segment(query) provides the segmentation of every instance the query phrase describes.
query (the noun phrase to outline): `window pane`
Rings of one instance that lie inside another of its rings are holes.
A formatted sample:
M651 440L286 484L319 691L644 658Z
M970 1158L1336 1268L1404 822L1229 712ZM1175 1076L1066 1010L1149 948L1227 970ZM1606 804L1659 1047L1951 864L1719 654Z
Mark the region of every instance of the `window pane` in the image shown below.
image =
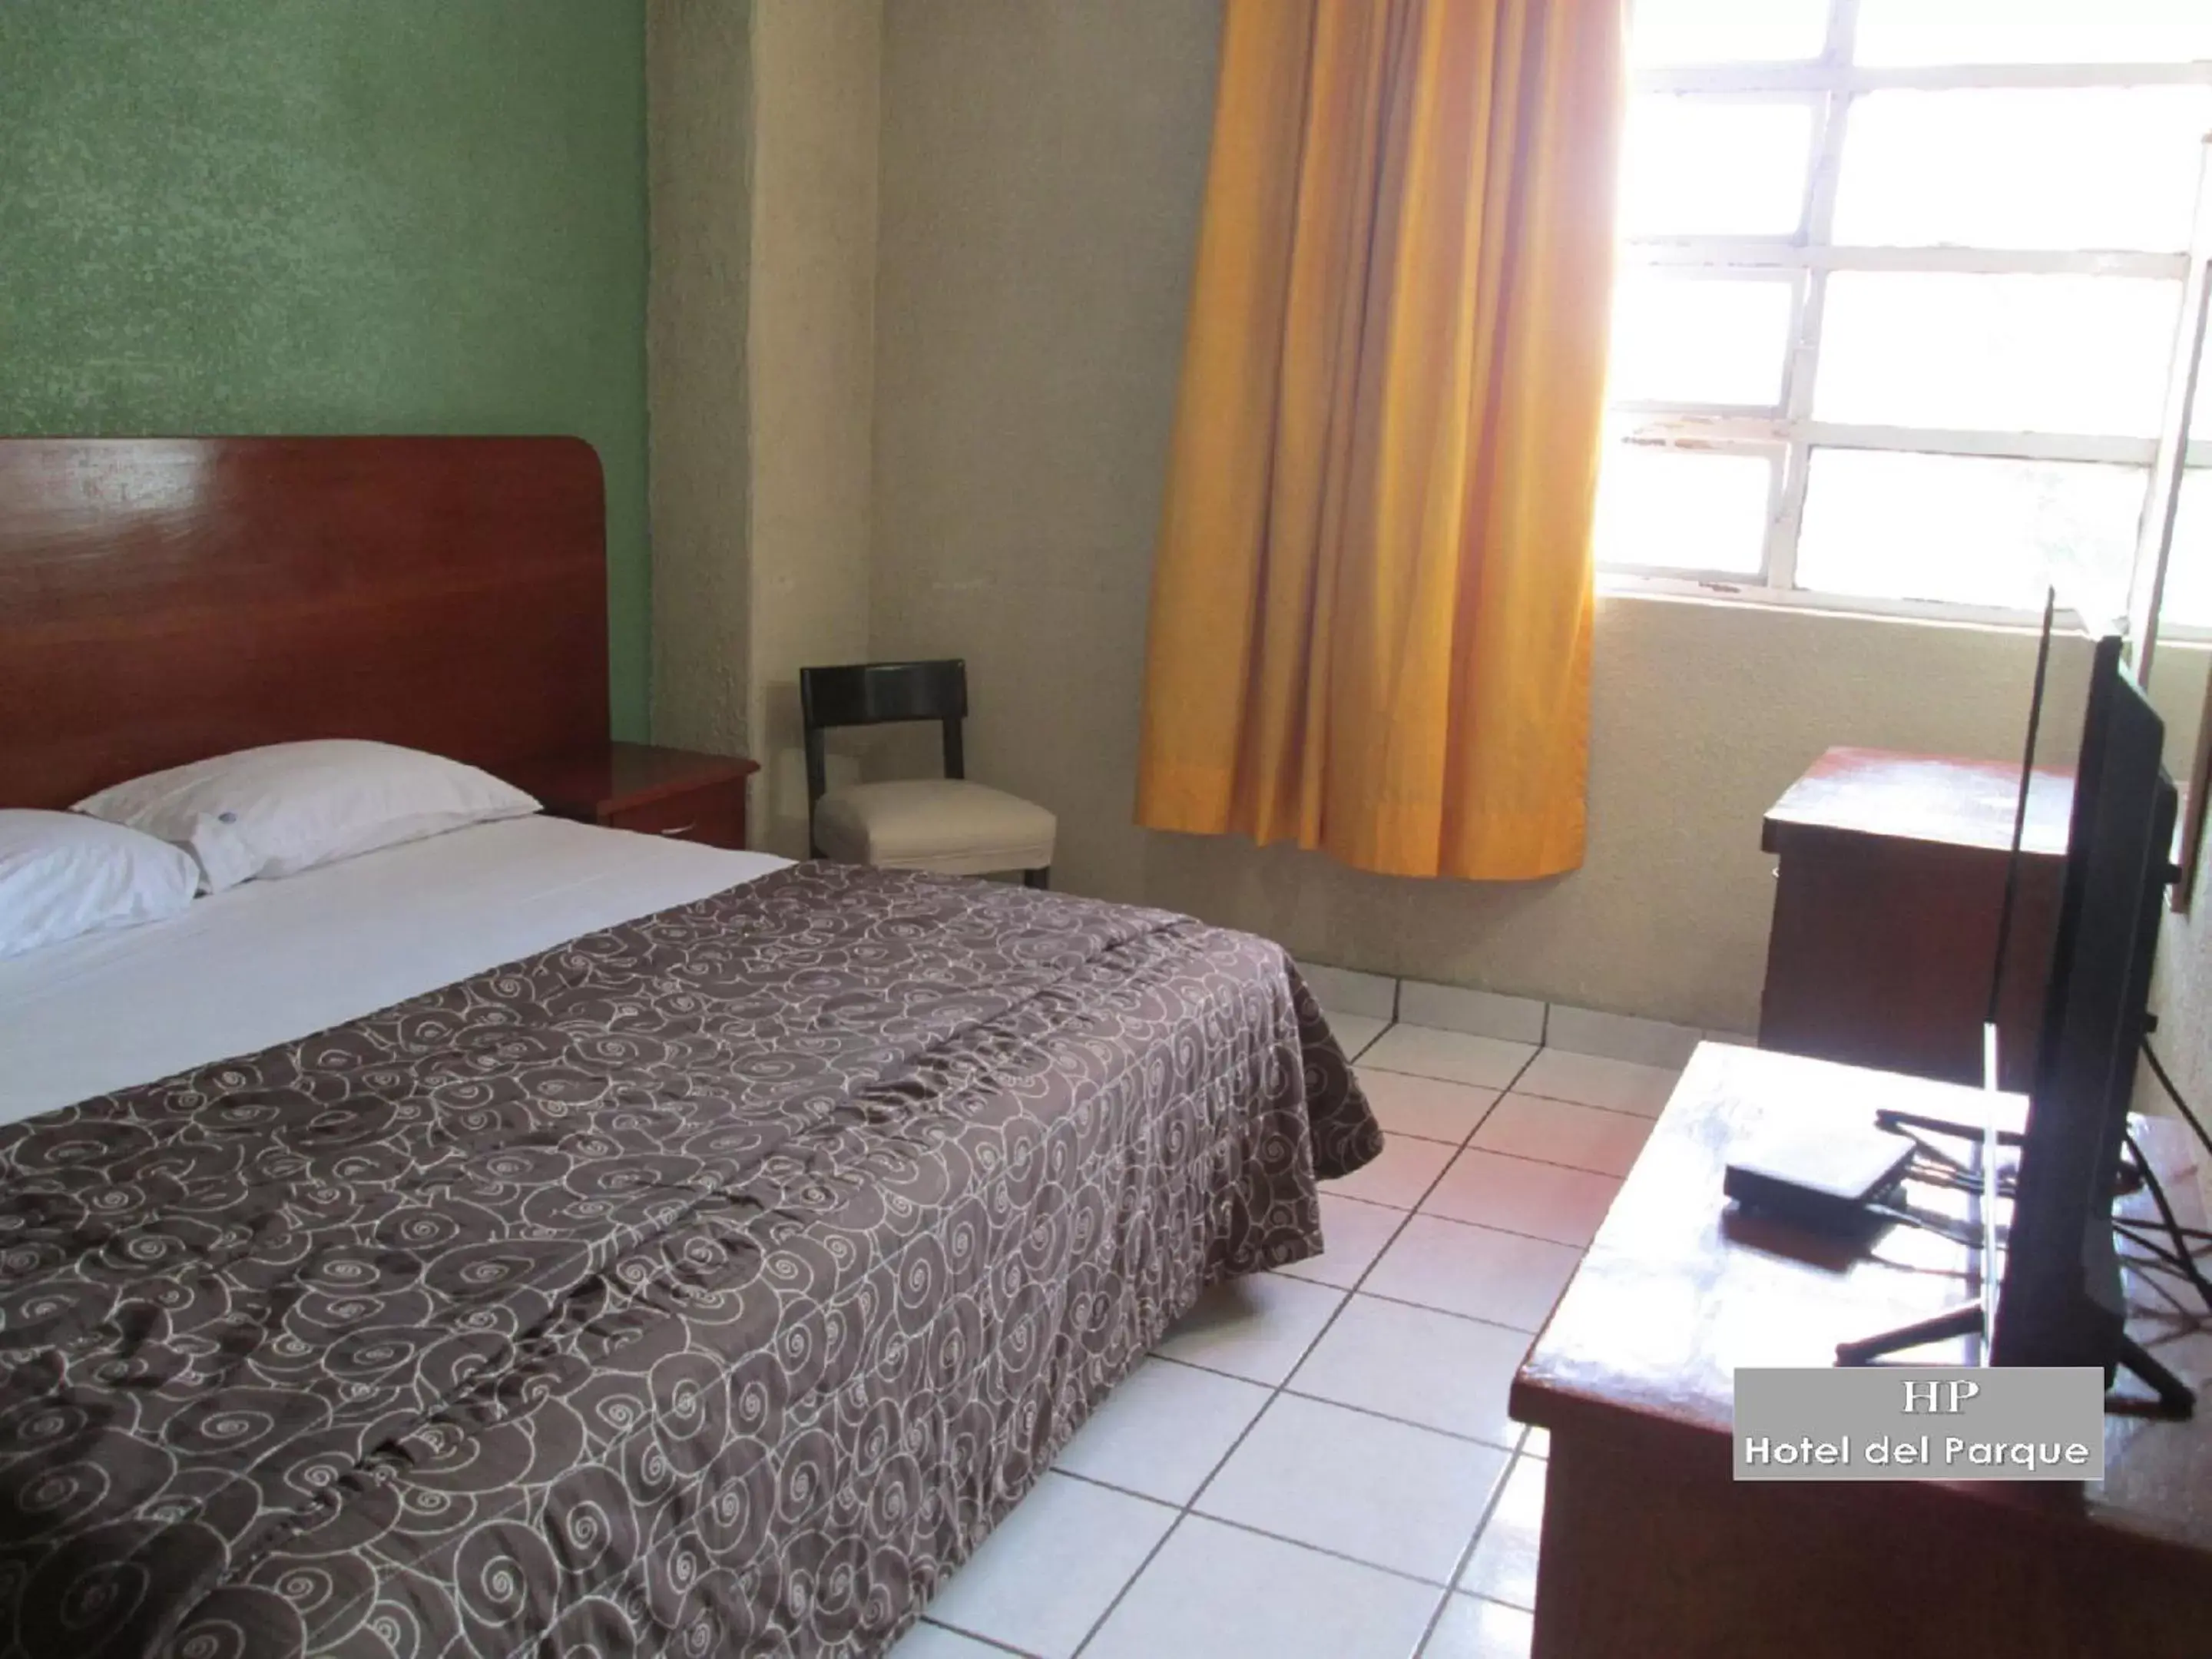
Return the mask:
M2099 276L1838 272L1829 277L1814 400L1815 418L1844 422L2150 437L2157 429L2179 298L2179 283Z
M1615 289L1609 395L1615 398L1773 407L1779 404L1792 310L1792 288L1788 281L1704 278L1639 270L1623 270Z
M2095 611L2124 612L2147 475L2146 469L2081 463L2045 463L1888 452L1815 449L1811 459L1796 575L1800 587L1833 593L2040 609L2047 583L2058 586L2062 602Z
M1597 505L1595 556L1601 565L1656 567L1756 575L1762 568L1772 483L1772 462L1765 456L1668 449L1620 441L1611 446L1604 463Z
M1871 64L2178 62L2212 57L2212 15L2200 0L1862 0L1856 37L1856 61Z
M1800 224L1813 118L1808 103L1650 95L1636 99L1630 112L1623 155L1621 229L1630 237L1711 234L1787 235Z
M2184 476L2160 612L2160 627L2185 626L2212 628L2212 469L2191 469Z
M1855 102L1848 117L1834 237L1845 245L1973 246L2006 248L2182 250L2189 244L2203 134L2212 125L2212 88L2143 87L2124 89L1907 91L1871 94Z
M1802 60L1819 58L1825 46L1830 0L1638 0L1633 16L1633 58L1641 65Z

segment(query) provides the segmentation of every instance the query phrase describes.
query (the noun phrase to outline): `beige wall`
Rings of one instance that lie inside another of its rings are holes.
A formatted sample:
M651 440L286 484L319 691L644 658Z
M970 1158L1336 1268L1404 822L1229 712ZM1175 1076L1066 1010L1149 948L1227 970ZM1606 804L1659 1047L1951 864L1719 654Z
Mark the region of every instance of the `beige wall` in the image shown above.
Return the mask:
M2154 969L2152 1002L2160 1029L2151 1036L2153 1047L2200 1121L2212 1128L2212 878L2197 884L2197 904L2190 915L2167 915ZM2140 1108L2171 1115L2171 1109L2147 1066L2137 1073L2136 1103ZM2199 1156L2199 1179L2208 1208L2212 1210L2212 1156Z
M2212 1127L2212 871L2204 871L2194 883L2192 911L2186 915L2166 913L2154 969L2152 1006L2160 1026L2150 1041L2199 1119ZM2168 721L2167 764L2187 789L2193 762L2195 724L2202 708L2209 653L2201 649L2178 651L2162 645L2154 659L2150 697ZM2171 1114L2171 1107L2147 1066L2138 1070L2136 1103L2141 1109ZM2208 1208L2212 1210L2212 1154L2200 1158L2200 1178Z
M801 664L860 659L867 654L881 7L878 0L652 0L648 14L649 125L653 192L650 384L654 515L655 735L665 741L751 755L763 764L751 793L753 844L796 856L806 852L806 799L795 677Z
M750 737L746 285L750 258L750 6L729 0L650 0L647 13L651 264L647 329L653 616L651 727L659 741L720 752L746 753Z
M1754 1025L1771 890L1771 863L1757 850L1762 811L1825 746L1851 742L2008 757L2018 753L2033 644L2021 634L1623 597L1601 599L1595 641L1589 856L1577 873L1526 886L1403 881L1353 873L1316 855L1138 830L1130 823L1147 586L1208 139L1218 12L1203 0L889 0L884 58L883 212L878 255L875 538L871 644L876 655L964 654L972 666L971 769L1060 813L1060 881L1072 889L1176 907L1268 933L1316 960L1741 1030ZM2063 648L2051 754L2069 745L2084 654Z
M866 660L870 643L871 473L882 11L878 0L754 0L755 161L749 333L752 389L751 607L750 642L752 755L763 764L752 795L754 845L795 857L807 853L807 807L796 675L801 665Z

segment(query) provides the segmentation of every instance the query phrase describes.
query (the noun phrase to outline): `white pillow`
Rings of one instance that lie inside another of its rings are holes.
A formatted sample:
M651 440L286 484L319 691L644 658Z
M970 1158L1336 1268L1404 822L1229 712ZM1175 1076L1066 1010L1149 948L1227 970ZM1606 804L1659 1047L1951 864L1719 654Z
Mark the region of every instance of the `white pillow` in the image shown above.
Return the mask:
M186 849L198 863L206 890L213 894L252 878L279 877L471 824L525 815L540 810L536 799L478 769L432 755L375 742L340 739L290 743L245 750L153 774L109 788L76 804L76 811L136 829Z
M10 957L90 932L165 920L185 910L199 884L200 869L185 852L136 830L57 811L0 809L0 957Z

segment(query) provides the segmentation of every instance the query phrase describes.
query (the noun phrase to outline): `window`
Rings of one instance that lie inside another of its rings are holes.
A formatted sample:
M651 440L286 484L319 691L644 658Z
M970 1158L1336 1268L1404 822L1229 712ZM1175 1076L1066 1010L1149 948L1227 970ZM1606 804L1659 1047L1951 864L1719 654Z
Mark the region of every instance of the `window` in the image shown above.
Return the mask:
M1637 82L1624 153L1607 440L1598 507L1597 559L1621 576L1850 608L2002 617L2039 609L2047 581L2093 620L2124 616L2164 416L2212 113L2212 0L1635 0ZM2212 472L2185 473L2166 610L2168 621L2212 625ZM2212 467L2212 388L2198 399L2189 465Z

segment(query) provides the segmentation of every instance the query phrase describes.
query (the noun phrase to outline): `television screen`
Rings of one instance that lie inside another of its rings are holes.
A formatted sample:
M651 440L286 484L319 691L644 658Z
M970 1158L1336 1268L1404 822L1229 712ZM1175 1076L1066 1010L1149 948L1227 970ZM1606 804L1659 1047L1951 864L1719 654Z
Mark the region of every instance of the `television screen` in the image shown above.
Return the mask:
M2126 1354L2124 1298L2111 1218L2146 1010L2176 815L2177 793L2161 767L2163 725L2123 668L2119 640L2109 637L2097 644L2076 777L2058 921L1990 1353L1996 1364L2102 1366L2109 1374Z

